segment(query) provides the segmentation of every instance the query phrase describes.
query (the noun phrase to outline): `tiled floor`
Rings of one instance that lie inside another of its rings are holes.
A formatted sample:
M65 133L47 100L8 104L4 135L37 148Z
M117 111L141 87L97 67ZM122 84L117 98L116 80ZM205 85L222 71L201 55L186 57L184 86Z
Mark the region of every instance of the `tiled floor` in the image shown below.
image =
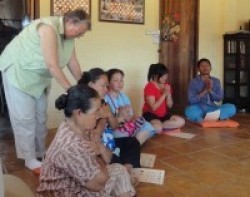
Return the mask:
M156 154L157 156L154 168L166 170L164 185L160 186L158 185L141 183L137 189L138 193L140 197L187 197L250 197L250 114L238 114L234 119L240 123L240 128L222 128L204 129L198 126L188 122L182 130L187 132L196 134L196 136L190 140L167 136L168 135L158 135L147 142L142 148L142 152ZM9 172L10 173L20 177L35 191L38 182L38 178L34 176L31 172L25 169L23 162L15 158L14 144L12 135L6 135L0 138L0 156L5 158L5 163ZM55 133L53 129L49 134L47 143L49 144Z

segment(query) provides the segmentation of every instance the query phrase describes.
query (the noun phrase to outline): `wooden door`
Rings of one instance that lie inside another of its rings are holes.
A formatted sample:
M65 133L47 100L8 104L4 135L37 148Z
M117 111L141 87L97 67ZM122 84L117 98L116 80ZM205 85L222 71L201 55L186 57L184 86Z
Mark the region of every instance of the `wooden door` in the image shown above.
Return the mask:
M187 105L187 92L189 81L193 77L195 69L195 65L197 60L197 47L198 35L197 31L198 27L198 6L199 0L160 0L160 17L161 39L159 53L159 61L166 65L170 72L169 75L169 81L173 88L173 95L175 106L174 104L173 111L183 114L185 108Z

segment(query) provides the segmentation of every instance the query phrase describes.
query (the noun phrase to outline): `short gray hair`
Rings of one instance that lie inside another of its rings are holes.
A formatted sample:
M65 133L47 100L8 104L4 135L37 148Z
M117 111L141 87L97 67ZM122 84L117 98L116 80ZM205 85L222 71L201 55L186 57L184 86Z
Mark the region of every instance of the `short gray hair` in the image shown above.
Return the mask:
M70 21L75 24L78 23L87 23L88 27L89 30L91 26L91 23L89 14L87 14L85 10L81 8L77 8L77 9L69 11L64 14L64 23L65 23L69 21Z

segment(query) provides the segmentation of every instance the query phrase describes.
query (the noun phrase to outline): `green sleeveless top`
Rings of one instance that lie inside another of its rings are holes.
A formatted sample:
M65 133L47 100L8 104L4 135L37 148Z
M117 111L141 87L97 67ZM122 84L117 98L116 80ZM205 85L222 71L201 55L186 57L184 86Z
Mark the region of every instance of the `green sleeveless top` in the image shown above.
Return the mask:
M68 64L74 48L74 39L64 39L64 28L63 17L49 17L40 19L34 21L29 25L17 36L8 44L0 57L0 70L6 73L8 79L13 86L28 94L37 98L41 96L44 91L46 87L50 85L52 77L49 70L46 65L43 57L38 33L37 28L40 24L44 24L51 25L55 31L57 36L57 46L58 50L59 66L62 68Z

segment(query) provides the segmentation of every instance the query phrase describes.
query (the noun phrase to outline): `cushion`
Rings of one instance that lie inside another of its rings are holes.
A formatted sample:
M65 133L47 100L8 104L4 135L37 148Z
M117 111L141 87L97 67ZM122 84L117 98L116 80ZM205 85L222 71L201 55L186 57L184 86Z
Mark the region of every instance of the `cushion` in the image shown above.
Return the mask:
M225 120L211 121L203 121L199 123L202 127L207 128L234 128L239 126L239 123L236 121L229 119Z
M4 178L5 197L33 197L35 196L31 190L25 182L18 177L12 175L6 174L5 173Z
M33 197L35 196L31 190L25 182L20 179L20 178L13 175L5 174L3 174L4 165L1 160L1 157L0 159L0 197Z
M1 157L0 160L0 197L3 197L4 195L4 183L3 172Z

